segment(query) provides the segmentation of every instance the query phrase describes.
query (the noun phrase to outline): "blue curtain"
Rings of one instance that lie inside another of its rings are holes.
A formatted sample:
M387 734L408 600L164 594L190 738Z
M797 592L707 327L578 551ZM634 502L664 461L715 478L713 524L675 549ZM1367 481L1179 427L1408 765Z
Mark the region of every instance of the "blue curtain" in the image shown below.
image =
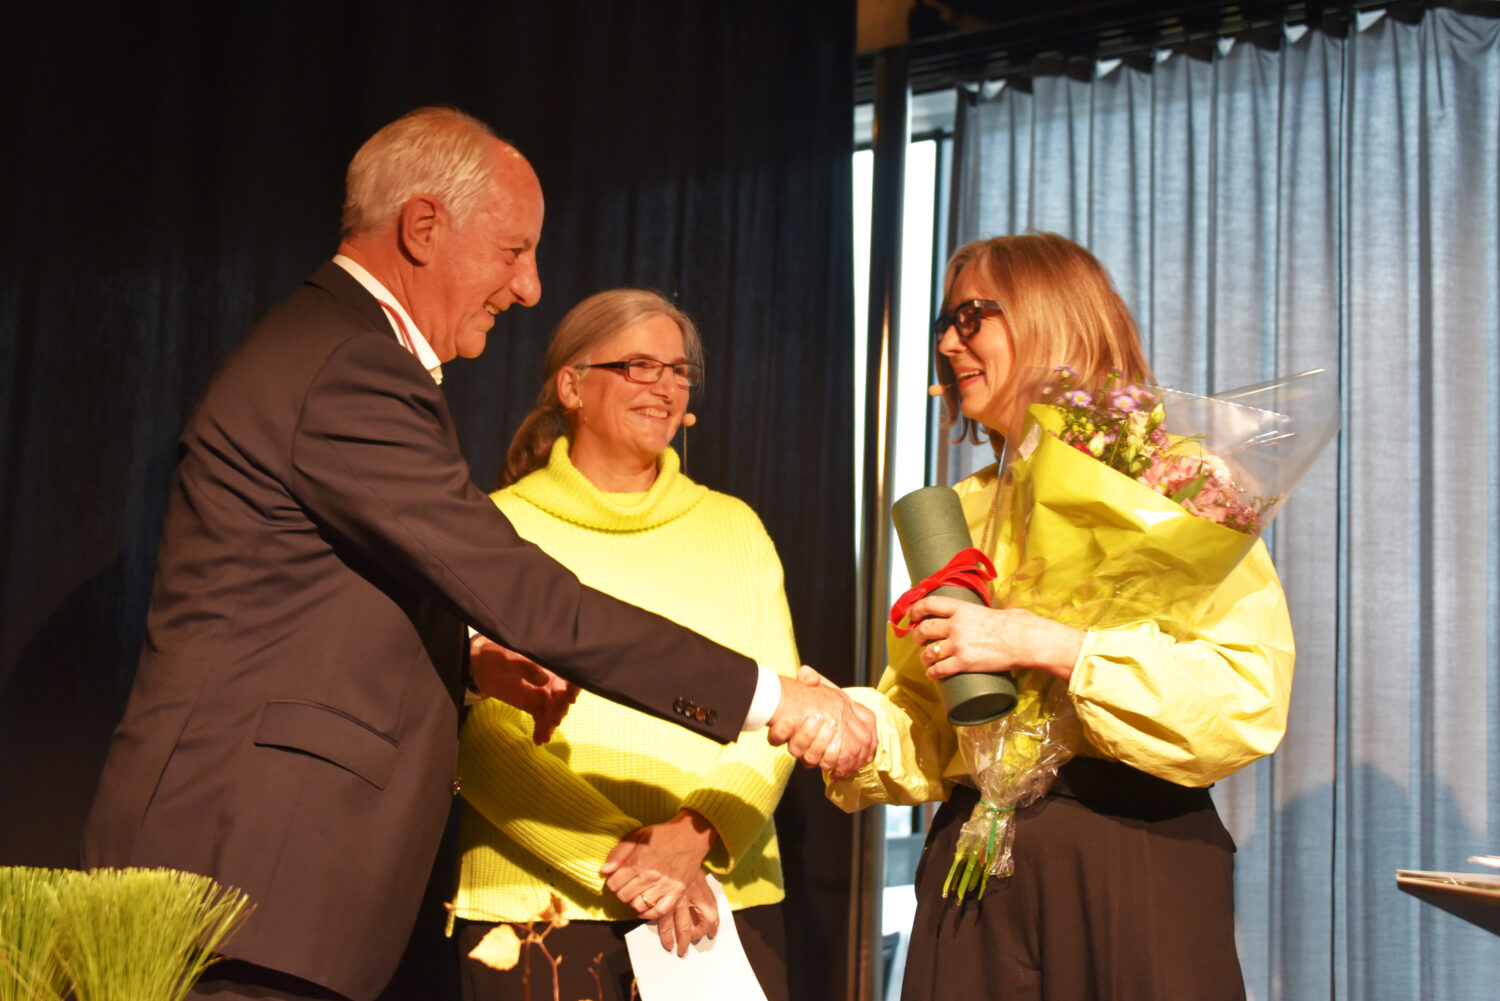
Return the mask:
M1500 851L1500 262L1500 19L1437 8L1414 20L1365 13L1340 34L1289 27L1271 39L1224 41L1207 54L1159 53L1145 65L1100 64L1092 81L1056 75L960 93L954 242L1033 229L1060 232L1091 248L1105 264L1137 317L1161 383L1204 394L1319 366L1339 374L1345 428L1276 522L1270 542L1291 603L1299 653L1289 730L1279 751L1214 789L1236 842L1239 950L1252 999L1471 999L1496 996L1500 938L1397 890L1396 868L1478 871L1467 856ZM953 479L993 459L985 448L949 455Z

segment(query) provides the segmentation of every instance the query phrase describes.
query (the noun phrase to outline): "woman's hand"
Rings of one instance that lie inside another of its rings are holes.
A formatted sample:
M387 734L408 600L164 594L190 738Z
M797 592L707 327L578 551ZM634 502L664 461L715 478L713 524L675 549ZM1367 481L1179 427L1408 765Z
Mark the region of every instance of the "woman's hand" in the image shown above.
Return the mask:
M652 921L673 916L686 889L701 872L702 863L718 835L713 827L700 813L684 809L668 822L641 827L624 838L611 852L600 872L607 877L605 886L642 919Z
M958 673L1001 672L1017 668L1042 669L1064 680L1070 678L1082 647L1084 632L1020 609L994 609L941 596L927 596L910 607L908 619L916 625L908 636L925 647L920 657L929 678L942 679Z
M663 949L674 952L680 957L685 955L689 946L703 939L716 936L720 924L717 901L701 870L688 885L673 914L656 922L656 926Z

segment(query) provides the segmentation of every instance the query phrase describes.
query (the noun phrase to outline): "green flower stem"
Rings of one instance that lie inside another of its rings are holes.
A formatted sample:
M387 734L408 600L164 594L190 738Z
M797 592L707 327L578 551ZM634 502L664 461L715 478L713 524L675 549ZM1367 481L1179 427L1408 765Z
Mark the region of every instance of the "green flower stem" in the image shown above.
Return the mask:
M981 899L997 854L1001 820L1015 811L1015 806L999 806L980 800L960 836L954 858L944 883L942 895L945 899L954 887L954 879L958 878L957 889L958 900L962 902L968 891L977 885L977 899ZM989 820L988 829L983 837L976 836L967 826L976 820Z

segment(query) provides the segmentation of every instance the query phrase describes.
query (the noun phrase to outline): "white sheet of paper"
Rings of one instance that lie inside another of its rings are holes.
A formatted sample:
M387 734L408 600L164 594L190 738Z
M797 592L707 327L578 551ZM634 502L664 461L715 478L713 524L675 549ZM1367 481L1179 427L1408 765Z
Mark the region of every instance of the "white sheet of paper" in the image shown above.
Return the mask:
M668 1001L711 994L716 1001L766 1001L766 997L755 976L741 944L728 902L718 881L711 874L707 878L718 904L720 923L717 935L692 946L683 957L664 949L654 926L645 923L627 933L625 939L642 1001Z

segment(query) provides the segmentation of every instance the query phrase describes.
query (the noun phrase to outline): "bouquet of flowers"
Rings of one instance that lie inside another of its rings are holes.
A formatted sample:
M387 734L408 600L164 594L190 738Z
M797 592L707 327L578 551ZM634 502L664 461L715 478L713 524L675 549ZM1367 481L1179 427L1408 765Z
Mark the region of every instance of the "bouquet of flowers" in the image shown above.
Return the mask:
M1076 374L1062 367L1041 390L1041 402L1030 407L1017 456L1009 469L1009 507L995 515L1002 541L994 606L1025 609L1082 630L1149 620L1173 638L1188 639L1209 597L1256 541L1338 425L1337 400L1323 372L1313 372L1208 398L1130 384L1116 373L1093 393L1075 387ZM1083 736L1063 681L1039 671L1016 671L1017 705L1010 714L993 722L957 729L965 765L982 796L962 833L943 893L956 888L960 901L969 889L1012 872L1013 811L1043 796L1061 766L1082 746Z

